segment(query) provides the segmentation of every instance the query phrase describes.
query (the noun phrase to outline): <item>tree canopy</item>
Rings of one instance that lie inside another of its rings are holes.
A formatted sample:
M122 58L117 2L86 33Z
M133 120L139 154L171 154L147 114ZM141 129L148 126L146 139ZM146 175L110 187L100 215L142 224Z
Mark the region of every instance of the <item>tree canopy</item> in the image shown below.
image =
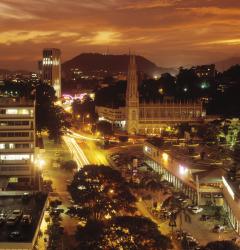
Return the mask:
M90 219L95 220L105 220L113 216L121 211L123 211L131 213L135 211L135 197L131 193L125 181L119 172L107 166L88 165L83 167L80 171L76 173L71 184L69 188L70 193L74 201L79 204L78 215L81 218L86 220Z
M79 242L79 246L78 249L91 249L98 250L96 249L117 250L140 250L165 250L170 249L171 245L170 239L160 233L156 224L149 219L145 217L137 216L118 216L110 220L105 223L102 222L90 221L85 227L77 229L76 236Z
M232 241L215 241L208 243L205 247L204 246L202 250L240 250L240 248Z

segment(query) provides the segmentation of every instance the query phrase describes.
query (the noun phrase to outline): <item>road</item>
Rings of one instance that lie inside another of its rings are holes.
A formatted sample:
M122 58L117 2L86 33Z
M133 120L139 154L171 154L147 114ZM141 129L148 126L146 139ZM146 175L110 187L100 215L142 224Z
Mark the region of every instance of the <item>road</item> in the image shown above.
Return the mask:
M85 165L89 164L89 162L83 151L80 147L75 138L71 138L73 137L66 135L62 137L68 148L70 153L71 153L73 159L77 162L78 168L78 170L84 166Z

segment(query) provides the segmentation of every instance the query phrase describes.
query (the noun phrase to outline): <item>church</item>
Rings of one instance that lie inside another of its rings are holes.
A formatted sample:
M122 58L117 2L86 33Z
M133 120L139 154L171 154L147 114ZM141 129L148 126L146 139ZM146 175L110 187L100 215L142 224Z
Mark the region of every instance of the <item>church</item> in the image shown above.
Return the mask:
M113 108L110 107L96 106L96 111L98 114L100 120L106 120L120 127L129 134L136 134L159 135L163 129L169 126L174 126L182 123L197 124L203 122L206 114L201 101L176 101L170 97L164 98L162 102L140 102L138 87L138 81L136 60L134 55L130 55L130 60L128 70L126 98L126 103L125 107Z

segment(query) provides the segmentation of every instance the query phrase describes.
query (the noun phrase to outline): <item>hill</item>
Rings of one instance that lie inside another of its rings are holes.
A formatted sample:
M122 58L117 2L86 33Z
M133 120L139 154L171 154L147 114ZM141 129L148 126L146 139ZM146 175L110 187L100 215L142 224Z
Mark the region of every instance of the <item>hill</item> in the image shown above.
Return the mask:
M62 66L62 71L64 78L68 78L71 68L77 68L84 72L89 72L102 70L107 71L112 73L123 72L127 72L129 61L129 55L105 55L97 53L84 53L77 56L70 60L63 63ZM166 72L171 72L175 70L171 69L163 68L157 66L157 65L145 58L141 56L136 56L136 61L138 70L143 72L147 74L151 77L156 74L160 74Z
M218 62L213 63L216 65L217 70L222 72L226 70L232 66L238 64L240 64L240 57L231 57L233 58L229 58Z

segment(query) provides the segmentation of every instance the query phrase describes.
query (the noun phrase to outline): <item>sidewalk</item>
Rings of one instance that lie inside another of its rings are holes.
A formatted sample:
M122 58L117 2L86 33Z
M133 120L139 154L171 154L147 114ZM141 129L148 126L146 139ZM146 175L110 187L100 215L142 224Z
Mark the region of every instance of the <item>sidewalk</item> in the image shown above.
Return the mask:
M144 216L150 219L155 223L157 224L160 232L164 235L168 236L170 238L172 237L171 232L171 230L169 226L168 225L168 221L164 222L161 221L152 215L147 208L145 203L142 201L136 203L136 206L139 212ZM181 250L181 249L178 245L174 239L172 239L173 249L174 250Z

